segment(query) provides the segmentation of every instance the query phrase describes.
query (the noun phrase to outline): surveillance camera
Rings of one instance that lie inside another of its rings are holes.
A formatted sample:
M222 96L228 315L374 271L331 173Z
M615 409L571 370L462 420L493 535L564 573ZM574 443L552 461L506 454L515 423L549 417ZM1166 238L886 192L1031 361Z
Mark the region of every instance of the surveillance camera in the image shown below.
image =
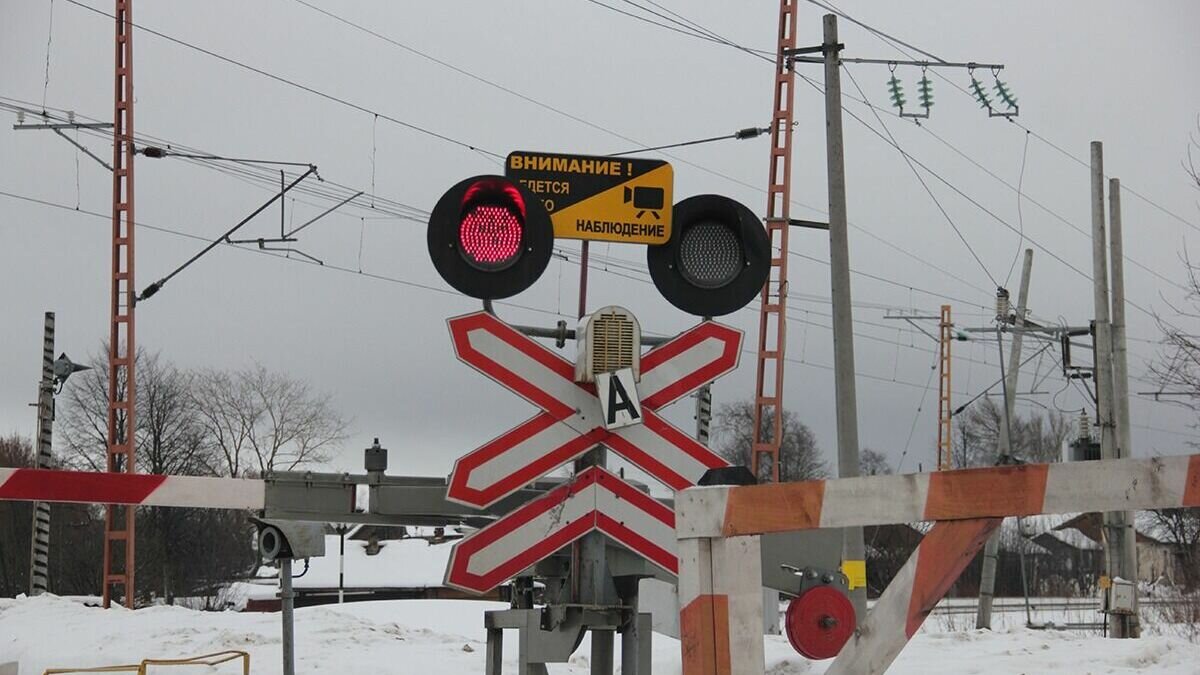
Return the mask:
M301 559L324 556L325 552L324 529L323 524L317 523L253 518L252 520L258 529L258 547L264 561L269 563L285 559Z

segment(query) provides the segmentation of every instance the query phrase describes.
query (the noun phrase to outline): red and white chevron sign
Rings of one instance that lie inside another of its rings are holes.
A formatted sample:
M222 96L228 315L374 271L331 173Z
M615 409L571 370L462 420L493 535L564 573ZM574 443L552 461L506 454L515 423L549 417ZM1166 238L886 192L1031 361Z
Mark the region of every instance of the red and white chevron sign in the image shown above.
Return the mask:
M450 319L448 323L458 358L542 409L537 415L459 459L450 477L447 499L476 507L488 506L582 454L600 442L674 490L690 487L710 468L728 465L725 460L659 416L656 411L729 372L738 365L742 332L711 321L700 324L641 356L641 381L638 388L644 423L606 431L594 385L574 382L574 364L488 313L479 312Z
M741 331L706 321L641 356L637 391L642 423L606 430L595 385L575 382L575 365L485 311L448 320L457 357L541 409L537 415L458 460L450 477L447 499L478 507L488 506L581 455L596 444L603 444L676 491L694 485L708 469L727 465L726 461L658 415L658 410L736 368L740 351ZM446 584L477 593L484 593L592 530L598 530L674 574L677 568L673 511L603 469L592 467L567 484L531 502L456 544L446 574Z
M162 475L0 468L0 500L91 503L203 508L244 509L260 510L264 508L265 483L260 480Z
M484 593L593 530L598 530L673 574L677 573L675 518L673 510L603 469L592 466L573 480L526 504L458 542L452 551L445 578L445 584L470 592Z

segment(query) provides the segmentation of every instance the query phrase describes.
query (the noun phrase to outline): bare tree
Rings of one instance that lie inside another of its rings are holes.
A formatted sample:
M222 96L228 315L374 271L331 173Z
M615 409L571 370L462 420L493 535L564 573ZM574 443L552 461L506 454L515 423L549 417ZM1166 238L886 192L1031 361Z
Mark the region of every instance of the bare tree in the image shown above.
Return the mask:
M218 460L223 463L223 472L234 477L251 473L260 475L273 470L290 470L302 466L326 461L345 437L346 421L334 410L329 395L314 392L306 383L259 366L230 373L210 370L199 374L193 391L194 403L208 437L216 449Z
M884 454L865 446L860 453L860 475L868 476L871 475L889 475L895 472Z
M51 505L51 523L49 569L49 590L60 595L94 594L99 590L102 522L98 516L98 510L90 505L55 503ZM32 502L0 500L0 597L28 592L30 540L32 533ZM0 467L31 467L33 463L33 447L28 438L14 434L0 439Z
M32 510L29 502L0 501L0 596L12 597L18 593L27 591L26 583L29 564L29 543L32 531ZM0 467L30 467L33 463L33 448L28 438L13 434L6 437L0 437Z
M1163 539L1175 545L1180 564L1179 568L1184 576L1184 585L1191 590L1200 587L1200 508L1158 509L1149 513L1156 530L1161 534Z
M137 471L146 473L186 475L207 475L210 462L205 456L210 450L190 395L192 376L169 363L156 352L139 350L134 360L138 382L136 428L135 432ZM107 349L103 348L90 358L91 369L71 379L67 388L59 397L57 427L68 465L85 470L106 471L108 378ZM118 422L123 418L124 412L118 409ZM118 383L118 388L124 389L124 381ZM124 429L124 424L118 423L118 429Z
M1000 403L993 399L984 397L957 417L958 431L954 440L954 462L957 467L994 465L999 458L998 446L1001 426L1005 423L1003 409ZM1064 415L1056 411L1048 411L1043 415L1035 412L1027 415L1016 414L1008 421L1011 453L1015 458L1028 462L1053 462L1061 459L1061 447L1070 432L1070 424Z
M107 471L106 455L108 439L107 427L108 377L107 346L102 344L99 350L91 355L88 360L91 369L80 373L71 378L61 394L56 397L56 440L66 453L60 460L70 468L93 471ZM124 432L124 410L117 410L118 420L117 429ZM143 351L139 349L135 359L135 367L140 367L143 360ZM118 382L118 389L124 391L124 380Z
M1193 155L1193 151L1200 151L1200 115L1197 115L1196 126L1198 131L1189 136L1189 144L1187 147L1187 156L1183 163L1184 170L1191 179L1197 189L1200 190L1200 168L1197 167L1197 160Z
M246 574L254 563L244 514L233 512L211 512L197 509L147 508L138 510L137 557L140 593L159 596L171 604L177 595L208 595L214 593L220 582ZM135 363L138 378L136 443L138 472L181 475L238 475L228 471L223 450L205 422L210 418L196 394L201 377L178 368L157 353L139 350ZM91 358L93 369L71 380L60 398L60 436L68 464L84 470L105 471L108 375L106 349ZM91 584L98 582L98 571Z
M827 471L814 436L809 428L791 411L784 411L779 475L781 481L793 481L826 477ZM716 452L733 464L749 466L753 433L754 405L747 400L720 406L716 413L713 438ZM768 435L773 420L769 415L762 420L763 432Z

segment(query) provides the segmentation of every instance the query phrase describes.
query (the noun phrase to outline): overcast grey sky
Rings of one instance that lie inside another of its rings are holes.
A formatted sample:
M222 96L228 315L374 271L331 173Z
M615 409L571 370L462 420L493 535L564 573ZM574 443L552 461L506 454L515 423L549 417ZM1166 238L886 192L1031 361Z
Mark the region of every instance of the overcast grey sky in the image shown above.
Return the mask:
M1036 317L1082 325L1092 316L1091 282L1045 250L1090 276L1090 240L1071 228L1090 229L1088 170L1063 152L1086 160L1089 140L1104 140L1106 171L1150 200L1124 195L1129 299L1148 312L1165 312L1182 297L1183 255L1198 239L1197 193L1180 167L1200 106L1195 66L1200 60L1200 4L1180 2L857 2L838 5L863 21L947 60L1006 63L1002 76L1021 102L1019 121L1044 141L1001 119L991 119L969 98L935 77L935 106L923 129L885 114L884 121L901 146L995 216L988 214L928 174L922 175L992 276L1016 290L1019 229L1037 244L1030 304ZM585 0L525 2L312 2L320 8L520 95L505 92L337 21L295 1L221 2L138 2L135 20L144 26L371 110L502 156L515 149L602 154L657 145L766 125L771 115L771 64L734 49L654 27ZM392 449L392 472L446 474L456 458L530 416L532 407L454 359L443 320L479 307L449 291L426 258L424 223L349 207L304 231L299 248L349 272L220 247L138 308L139 343L185 367L235 368L258 362L327 390L353 426L337 467L355 471L372 436ZM984 325L995 288L896 152L849 115L845 122L852 268L853 276L861 440L911 471L933 462L936 415L933 341L883 317L888 307L932 311L949 301L960 325ZM135 32L136 131L215 153L316 163L325 179L420 209L430 209L442 191L465 176L502 171L497 160L142 32ZM58 312L58 347L79 358L96 349L107 330L108 220L0 195L0 432L33 433L43 310ZM0 96L111 118L112 21L69 2L1 0L0 9ZM792 236L791 291L786 402L812 427L830 460L835 446L826 235L799 230ZM137 218L141 222L213 239L269 196L269 190L181 160L137 160ZM16 117L5 112L0 133L0 191L106 214L112 181L105 170L50 133L9 130ZM673 150L676 199L699 193L726 193L762 213L769 142L762 138ZM642 247L598 245L597 254L627 261L593 272L588 305L621 304L635 311L649 333L673 333L693 323L646 285ZM797 87L793 216L821 219L826 205L823 108L819 93L802 83ZM774 50L777 2L664 2L664 6L748 48ZM579 269L574 262L553 261L538 284L498 311L508 321L549 324L574 312ZM1191 417L1164 404L1134 398L1135 455L1182 453L1192 436ZM203 242L149 229L138 231L137 286L143 287L189 257ZM1080 410L1084 399L1058 376L1051 351L1024 370L1021 391L1038 390L1020 410ZM955 344L955 405L997 378L995 342ZM1131 372L1140 377L1156 352L1157 327L1144 311L1129 307ZM903 58L894 48L857 26L842 22L845 56ZM753 355L744 353L741 367L713 390L718 404L753 395ZM888 106L885 66L846 67L874 105ZM821 9L801 2L800 43L819 43ZM287 205L298 225L333 203L304 196ZM846 77L847 109L877 130L879 124ZM756 340L756 312L748 308L725 319ZM279 217L271 210L243 233L269 237ZM677 403L669 418L690 429L691 405ZM898 69L912 100L919 69ZM96 154L111 154L108 141L80 136ZM820 82L819 65L799 69ZM947 75L964 87L968 75L955 71ZM108 13L111 3L79 0ZM637 14L631 3L603 2Z

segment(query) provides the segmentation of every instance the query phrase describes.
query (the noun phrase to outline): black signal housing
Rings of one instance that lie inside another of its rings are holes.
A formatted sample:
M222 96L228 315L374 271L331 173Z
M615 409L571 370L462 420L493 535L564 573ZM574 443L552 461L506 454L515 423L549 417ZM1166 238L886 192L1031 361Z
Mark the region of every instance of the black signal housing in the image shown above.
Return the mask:
M481 175L461 181L444 193L433 209L428 224L427 241L430 258L441 277L452 287L468 296L486 300L505 298L518 294L533 284L545 270L551 256L554 238L550 216L540 200L524 186L503 176Z
M731 313L745 306L760 293L769 273L770 243L760 219L746 206L730 198L718 195L696 195L674 205L672 233L668 243L648 247L647 260L653 282L663 296L674 306L692 315L712 317Z

